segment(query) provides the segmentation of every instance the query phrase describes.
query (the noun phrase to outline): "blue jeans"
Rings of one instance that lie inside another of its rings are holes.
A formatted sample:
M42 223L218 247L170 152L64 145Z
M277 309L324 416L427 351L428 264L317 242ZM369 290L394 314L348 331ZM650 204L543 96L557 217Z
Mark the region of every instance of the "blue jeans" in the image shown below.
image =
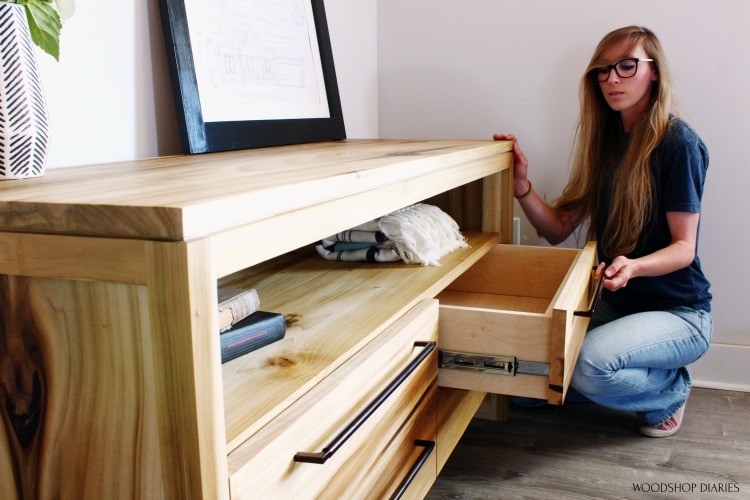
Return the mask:
M636 412L640 419L648 425L658 425L666 421L686 403L691 387L691 378L685 366L701 357L708 349L712 334L712 317L705 311L681 307L674 310L647 312L625 315L600 300L592 319L571 382L572 387L595 403L614 409Z

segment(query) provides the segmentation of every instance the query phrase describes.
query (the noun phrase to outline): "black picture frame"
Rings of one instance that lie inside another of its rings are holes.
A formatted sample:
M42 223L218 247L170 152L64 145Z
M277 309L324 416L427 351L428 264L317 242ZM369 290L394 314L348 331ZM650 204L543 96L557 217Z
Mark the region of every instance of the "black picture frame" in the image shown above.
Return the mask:
M187 153L200 153L346 139L346 135L323 0L303 0L311 4L328 107L328 118L243 119L227 121L204 121L204 112L201 103L186 9L184 0L160 0L160 8L168 60L183 150Z

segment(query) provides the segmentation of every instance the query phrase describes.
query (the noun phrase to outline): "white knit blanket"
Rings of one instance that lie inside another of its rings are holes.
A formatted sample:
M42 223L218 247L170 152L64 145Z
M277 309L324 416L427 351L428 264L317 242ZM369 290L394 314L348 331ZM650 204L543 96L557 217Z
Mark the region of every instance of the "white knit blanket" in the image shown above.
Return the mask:
M395 244L403 260L407 263L419 263L423 265L439 265L439 259L456 249L469 246L461 234L457 223L447 214L437 207L430 205L418 203L384 216L379 221L380 230Z
M409 264L416 263L423 265L439 265L439 259L455 249L468 246L455 221L447 214L435 206L419 203L402 209L320 241L315 246L321 256L329 260L387 262L400 259ZM335 241L345 241L351 243L368 243L373 247L364 251L360 249L340 251L331 244ZM389 241L383 243L381 235L375 235L379 230Z

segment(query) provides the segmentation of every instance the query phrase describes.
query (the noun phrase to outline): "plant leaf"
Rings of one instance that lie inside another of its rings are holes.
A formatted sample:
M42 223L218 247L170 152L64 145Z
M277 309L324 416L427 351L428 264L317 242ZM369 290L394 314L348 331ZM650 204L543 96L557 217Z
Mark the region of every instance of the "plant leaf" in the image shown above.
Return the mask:
M51 5L48 0L28 0L25 6L31 35L32 39L39 47L59 61L59 37L62 26L60 18L57 12Z

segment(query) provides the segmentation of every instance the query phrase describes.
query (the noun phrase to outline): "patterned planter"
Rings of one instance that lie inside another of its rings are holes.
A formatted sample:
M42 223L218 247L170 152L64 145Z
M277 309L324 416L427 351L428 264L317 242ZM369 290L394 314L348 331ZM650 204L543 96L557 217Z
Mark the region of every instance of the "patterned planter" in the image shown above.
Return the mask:
M35 56L35 47L31 39L25 12L23 6L1 2L0 7L0 180L36 177L44 174L49 140L49 126L46 103L44 98Z

